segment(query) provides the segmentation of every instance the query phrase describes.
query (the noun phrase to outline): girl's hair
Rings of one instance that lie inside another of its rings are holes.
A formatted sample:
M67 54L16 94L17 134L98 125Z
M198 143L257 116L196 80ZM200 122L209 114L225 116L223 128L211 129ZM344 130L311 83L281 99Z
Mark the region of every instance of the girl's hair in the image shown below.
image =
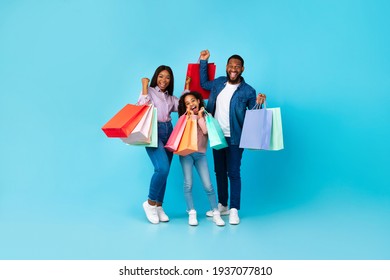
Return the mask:
M184 101L186 97L186 96L193 95L195 98L200 100L199 107L199 109L203 107L205 107L204 101L202 95L198 92L194 91L190 91L183 94L181 96L179 100L178 108L178 112L179 116L180 116L186 113L186 106Z
M170 82L166 90L168 91L168 94L172 96L173 95L174 85L174 76L172 70L169 66L163 65L161 65L156 69L154 74L152 78L150 83L150 87L156 87L157 85L157 78L161 71L162 72L163 70L167 70L170 75Z

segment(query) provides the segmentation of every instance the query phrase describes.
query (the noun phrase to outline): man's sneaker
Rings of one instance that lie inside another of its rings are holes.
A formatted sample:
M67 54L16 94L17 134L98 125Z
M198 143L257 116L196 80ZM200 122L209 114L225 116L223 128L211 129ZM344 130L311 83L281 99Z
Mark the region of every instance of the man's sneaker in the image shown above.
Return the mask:
M238 210L235 208L231 208L230 211L229 219L229 223L232 225L237 225L241 222L240 221L238 214Z
M155 205L153 206L148 203L148 201L146 201L143 203L143 207L147 218L152 224L158 224L159 222L159 220L157 212L157 208Z
M214 210L213 213L213 222L218 226L224 226L225 224L225 223L221 217L220 212L218 210Z
M219 211L221 216L228 215L229 215L229 210L227 206L224 206L220 203L218 203L218 211ZM207 211L206 214L207 217L213 217L213 210L209 210L211 211Z
M193 209L188 212L189 216L189 222L188 220L189 225L193 226L197 226L198 224L197 218L197 214L195 210Z
M169 220L169 218L164 211L162 207L163 206L157 206L157 211L158 217L160 222L168 222Z

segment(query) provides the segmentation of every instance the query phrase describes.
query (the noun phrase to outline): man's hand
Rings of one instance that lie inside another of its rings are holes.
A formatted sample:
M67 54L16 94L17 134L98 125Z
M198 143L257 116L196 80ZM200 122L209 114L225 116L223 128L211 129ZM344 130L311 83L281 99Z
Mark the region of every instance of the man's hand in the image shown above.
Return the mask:
M262 104L263 104L266 99L266 95L261 93L259 93L256 100L256 103L261 105Z
M204 50L200 52L200 60L208 60L210 56L210 52L208 50Z

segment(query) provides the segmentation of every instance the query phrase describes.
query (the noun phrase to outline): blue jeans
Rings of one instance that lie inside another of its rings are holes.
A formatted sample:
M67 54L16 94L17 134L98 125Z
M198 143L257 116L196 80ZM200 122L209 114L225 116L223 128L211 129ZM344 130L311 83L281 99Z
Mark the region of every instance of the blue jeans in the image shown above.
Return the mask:
M171 122L158 122L158 147L156 148L146 147L146 150L151 160L154 167L154 173L151 179L148 198L153 201L160 203L163 203L166 187L167 180L173 155L173 153L165 149L164 146L167 142L173 128Z
M228 191L228 177L230 181L230 208L235 208L238 210L240 209L241 189L241 178L240 171L242 155L244 150L237 145L231 145L230 137L226 137L228 147L218 150L213 149L214 165L216 176L218 195L218 201L224 206L228 205L229 192Z
M193 186L192 173L193 167L194 165L199 175L203 185L203 187L208 197L209 202L212 209L216 209L217 205L215 192L211 182L210 177L207 161L205 153L194 152L186 156L180 156L180 160L182 167L184 178L184 195L187 206L188 211L195 208L194 207L192 192L192 184Z

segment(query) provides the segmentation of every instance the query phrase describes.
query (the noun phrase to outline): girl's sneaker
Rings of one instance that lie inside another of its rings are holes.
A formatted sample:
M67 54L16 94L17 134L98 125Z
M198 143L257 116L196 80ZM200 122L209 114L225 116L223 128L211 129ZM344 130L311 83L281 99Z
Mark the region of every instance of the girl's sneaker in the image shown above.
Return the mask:
M220 212L218 210L214 210L213 213L213 222L218 226L225 226L225 223L221 217Z
M225 215L229 215L229 210L227 206L224 206L220 203L218 203L218 211L221 213L219 214L223 216ZM213 210L210 210L206 212L206 216L209 217L213 217Z
M189 216L189 225L193 226L197 226L198 224L197 218L197 214L195 210L193 209L188 212Z

